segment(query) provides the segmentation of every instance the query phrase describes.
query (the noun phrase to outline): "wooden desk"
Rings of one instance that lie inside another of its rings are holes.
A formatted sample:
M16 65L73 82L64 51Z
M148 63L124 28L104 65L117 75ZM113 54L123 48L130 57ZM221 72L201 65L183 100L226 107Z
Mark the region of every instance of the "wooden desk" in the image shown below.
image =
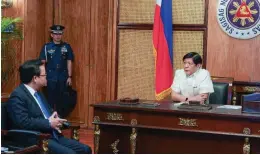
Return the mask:
M93 124L95 125L94 138L94 149L95 153L169 153L234 153L232 154L249 152L252 153L260 153L260 115L246 114L241 113L241 109L235 110L230 110L217 108L218 105L213 105L212 109L205 112L186 110L179 110L176 105L176 104L164 101L157 107L149 107L141 105L119 105L117 101L110 101L112 102L105 103L93 104L94 110L94 120Z

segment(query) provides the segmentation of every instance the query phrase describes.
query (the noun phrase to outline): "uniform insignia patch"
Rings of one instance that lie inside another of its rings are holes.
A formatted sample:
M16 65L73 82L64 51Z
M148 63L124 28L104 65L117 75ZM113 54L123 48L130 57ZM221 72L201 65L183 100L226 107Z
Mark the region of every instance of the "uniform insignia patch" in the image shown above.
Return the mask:
M67 52L69 51L67 50L66 46L63 46L61 49L61 51L62 53Z
M56 51L53 49L51 49L47 51L49 54L52 54Z

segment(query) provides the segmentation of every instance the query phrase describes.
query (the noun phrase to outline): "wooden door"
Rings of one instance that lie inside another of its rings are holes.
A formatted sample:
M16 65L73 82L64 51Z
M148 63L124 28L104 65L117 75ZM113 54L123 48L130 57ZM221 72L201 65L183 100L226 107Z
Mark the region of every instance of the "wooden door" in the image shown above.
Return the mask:
M93 109L88 105L103 101L111 100L114 96L113 92L115 87L110 85L114 79L115 49L115 27L113 27L116 18L115 17L114 8L116 0L77 0L73 1L69 0L54 0L55 10L54 23L65 25L64 41L70 43L75 55L75 60L73 64L73 87L78 91L78 102L74 110L68 119L74 122L80 122L84 128L92 125Z

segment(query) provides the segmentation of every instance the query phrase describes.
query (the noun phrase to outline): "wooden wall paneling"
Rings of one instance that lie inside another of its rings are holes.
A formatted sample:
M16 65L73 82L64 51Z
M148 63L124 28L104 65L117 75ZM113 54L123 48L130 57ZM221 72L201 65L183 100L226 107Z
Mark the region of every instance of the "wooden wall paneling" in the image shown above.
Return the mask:
M209 0L208 19L208 34L207 57L207 68L210 72L212 76L219 76L234 77L235 81L260 82L260 73L258 68L260 65L259 59L260 43L259 45L260 40L260 36L247 40L241 40L230 37L222 31L217 21L216 13L217 9L217 0Z
M55 11L53 10L55 10L54 5L54 0L45 0L45 27L43 31L44 31L45 37L45 42L49 42L50 40L50 34L49 27L53 25L54 23L54 18L55 14L54 16Z
M53 7L54 11L53 9L54 12L53 21L55 24L61 24L62 12L62 6L61 6L64 1L60 0L53 0L54 9ZM64 17L64 14L63 15Z
M249 55L253 54L252 62L250 67L252 67L251 72L249 72L250 82L256 82L260 83L260 73L259 69L260 65L260 59L259 61L260 55L260 44L259 46L260 40L260 36L258 36L258 37L252 40L251 45L250 47L251 47L251 50L249 51ZM241 65L243 66L243 62ZM252 47L251 46L252 46L256 46L254 47ZM247 63L249 62L244 62Z
M109 4L109 12L108 31L108 67L108 75L109 75L107 79L107 87L109 91L110 92L107 92L106 100L113 100L117 98L115 98L116 88L116 80L115 82L116 76L116 61L117 57L116 57L117 33L117 11L118 1L116 0L111 0Z
M89 62L89 46L91 37L90 36L90 13L91 1L79 0L72 1L70 0L64 0L60 1L54 1L59 2L58 6L61 8L57 8L57 3L53 4L55 5L55 16L54 20L55 24L60 24L64 25L65 29L63 39L64 41L69 43L73 49L75 58L73 64L73 75L72 73L73 87L78 91L78 102L74 110L68 119L74 122L81 123L83 127L87 125L88 108L89 84L88 80L89 78L89 70L88 66ZM58 18L57 15L61 15L61 23L57 22L56 19ZM61 13L56 13L58 11L61 10Z
M91 38L90 60L90 64L89 99L89 104L97 103L102 101L106 101L111 99L111 86L110 84L112 79L111 74L115 73L112 70L111 66L116 65L112 62L112 58L115 54L112 46L115 45L115 37L114 39L115 26L109 25L115 22L115 9L114 9L116 1L114 0L106 0L108 1L100 0L95 0L97 1L92 1L91 6L91 34L90 38ZM93 113L93 109L94 108L90 107L89 114L89 120L88 125L92 127Z
M207 40L208 32L208 27L207 29L208 25L208 12L209 4L209 0L205 0L205 7L204 11L205 10L204 14L205 18L204 16L204 21L205 29L203 39L203 68L206 68L207 62L207 46L208 42L207 44L208 38Z
M26 0L25 2L26 7L25 11L24 24L24 47L25 51L24 56L25 60L34 59L39 57L39 54L42 47L45 42L45 0L36 0L38 1L32 0Z
M25 0L13 0L13 6L9 8L4 8L0 10L2 10L1 14L2 12L2 16L11 17L19 17L23 18L24 14L24 4Z
M13 0L13 5L11 8L3 9L2 13L3 13L4 16L17 17L21 17L23 20L23 32L24 38L22 42L22 45L21 50L17 51L20 53L17 56L18 64L17 69L20 64L26 60L38 58L41 49L43 45L46 41L48 41L49 36L48 31L48 25L50 25L54 22L52 21L53 15L53 0ZM6 90L9 94L20 82L18 73L17 71L14 77L16 77L11 79L7 82L11 83L6 86Z
M1 9L2 13L2 17L19 17L23 19L24 19L24 14L25 6L24 4L25 0L13 0L13 6L9 8L7 8ZM1 89L2 88L1 92L4 93L10 94L16 86L20 83L19 76L17 72L14 72L14 75L7 81L4 87L2 85ZM18 50L17 48L17 56L16 54L17 62L17 70L21 60L25 59L24 58L24 49L23 47L24 45L22 40L21 44L21 48L20 46ZM23 23L24 25L24 20Z

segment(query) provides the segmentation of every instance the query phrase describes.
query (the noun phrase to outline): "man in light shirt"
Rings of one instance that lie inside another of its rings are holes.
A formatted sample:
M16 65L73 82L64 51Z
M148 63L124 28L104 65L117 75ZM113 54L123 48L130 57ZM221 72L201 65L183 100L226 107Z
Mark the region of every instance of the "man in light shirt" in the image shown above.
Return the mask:
M183 57L184 69L182 69L176 70L175 75L172 86L171 87L172 91L171 96L174 101L186 102L191 101L197 101L203 104L208 101L209 94L214 92L213 85L210 75L208 71L204 69L201 69L202 65L202 59L200 55L198 53L194 52L189 52L191 53L188 53Z
M48 133L52 135L48 142L48 148L50 153L54 153L63 154L67 153L71 154L82 153L91 153L91 149L89 146L79 143L78 141L66 138L61 134L60 128L64 122L68 121L67 120L59 118L57 112L53 112L50 107L43 95L38 91L47 84L46 77L46 73L44 64L39 60L30 60L21 65L19 69L21 84L13 91L8 101L7 105L7 109L10 119L10 129L21 129L38 131L44 133Z

